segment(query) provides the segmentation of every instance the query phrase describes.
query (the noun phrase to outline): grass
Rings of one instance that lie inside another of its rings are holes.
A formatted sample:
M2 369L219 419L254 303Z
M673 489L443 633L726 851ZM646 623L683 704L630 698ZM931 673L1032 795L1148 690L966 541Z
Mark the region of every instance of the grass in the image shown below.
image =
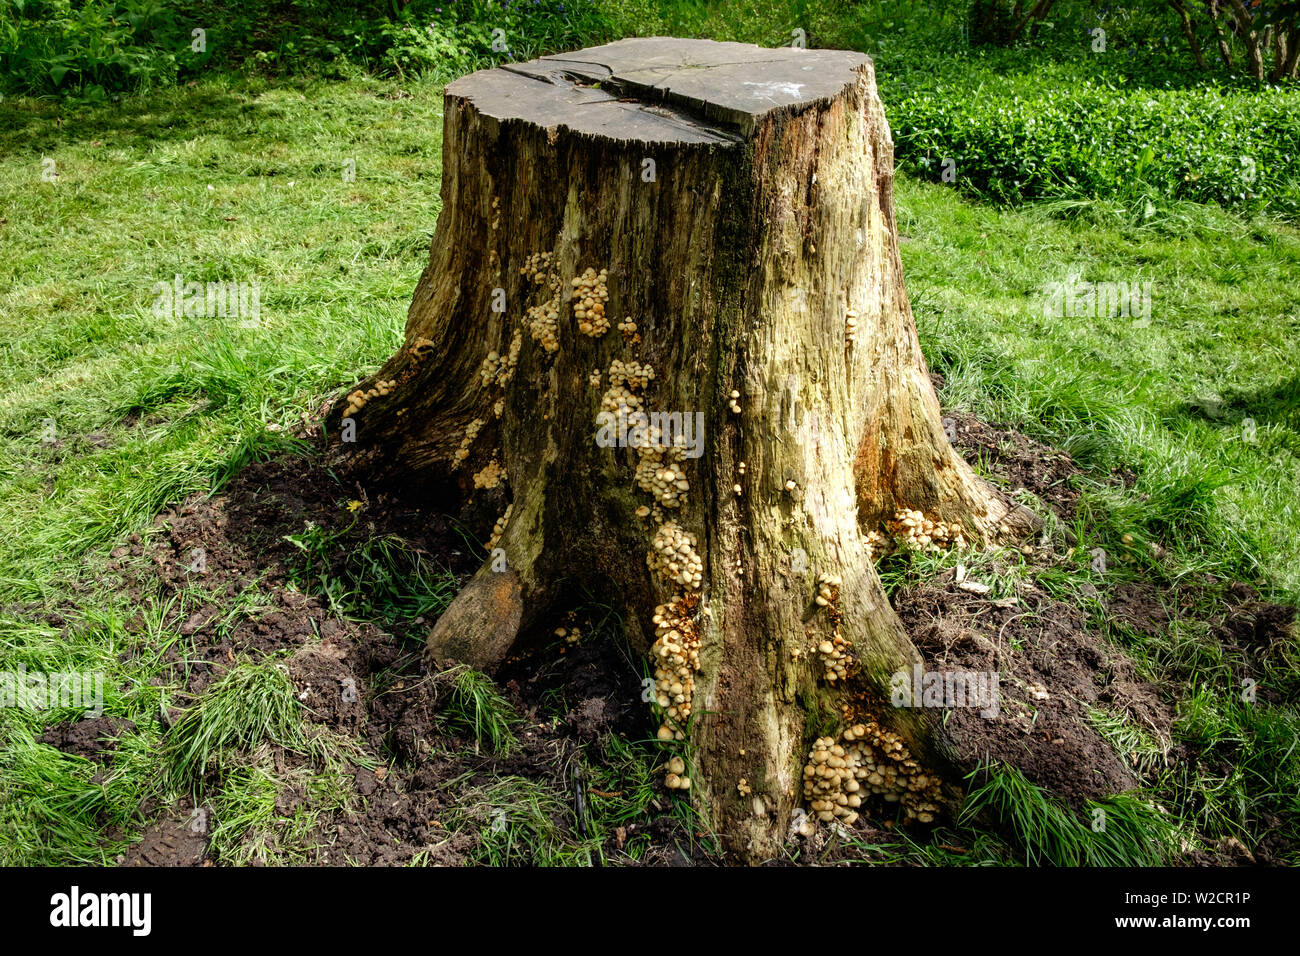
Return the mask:
M200 792L204 779L210 771L219 770L232 751L243 752L264 741L289 750L301 750L307 745L302 712L286 668L274 660L255 665L244 663L231 668L168 730L164 748L170 783L177 788Z
M405 313L439 211L441 87L425 80L284 81L219 76L94 108L19 98L0 104L0 498L0 668L97 670L105 675L105 714L131 720L110 775L35 739L74 712L0 711L0 862L107 863L139 824L135 811L147 796L172 797L219 765L227 781L216 850L222 861L296 860L308 818L281 826L271 796L289 783L268 771L259 746L310 747L275 667L238 666L162 737L156 716L179 689L163 655L186 644L166 623L187 606L137 605L102 568L108 552L169 504L218 487L250 460L302 451L283 431L386 358L400 343ZM1141 577L1164 584L1241 576L1278 601L1300 600L1300 340L1293 288L1300 273L1300 234L1289 223L1174 202L1140 210L1091 200L998 210L970 203L952 189L899 176L896 193L906 277L927 359L946 379L942 400L1068 448L1085 468L1077 563L1040 582L1058 597ZM1260 841L1255 806L1295 822L1300 784L1294 707L1240 701L1240 663L1194 622L1177 620L1161 635L1134 634L1089 603L1093 623L1128 648L1146 674L1187 687L1174 736L1219 758L1174 771L1152 757L1143 769L1176 816L1207 836ZM301 586L324 590L337 612L382 623L441 610L452 584L436 565L392 538L372 539L326 581L328 541L301 537ZM1031 792L1003 780L980 797L1032 861L1138 860L1134 834L1160 831L1136 804L1103 805L1118 831L1097 849ZM473 805L520 804L507 841L466 808L466 825L489 829L484 859L597 862L596 851L559 822L567 793L516 780ZM654 746L624 741L587 767L591 798L592 833L607 834L656 810ZM259 281L261 325L153 315L154 284L180 273L193 280ZM1088 281L1152 281L1153 322L1043 315L1042 288L1074 271ZM487 753L510 751L513 719L491 683L467 670L457 675L452 714ZM1011 552L970 562L970 573L1005 591L1025 569ZM889 571L891 586L941 567L945 557L916 555ZM1092 547L1133 557L1098 575L1087 562ZM1139 739L1113 714L1098 719L1121 750ZM901 844L893 852L953 863L960 853ZM1258 677L1264 686L1293 687L1285 660ZM1168 550L1160 563L1123 544L1123 534ZM996 839L986 834L965 862L996 861ZM65 624L48 623L44 615L68 602L80 610ZM785 22L772 11L761 30L789 35ZM623 852L638 859L647 843L633 832ZM1137 476L1128 489L1107 479L1119 467ZM58 181L41 181L42 158L55 159ZM343 160L356 159L356 182L342 181ZM674 800L685 833L701 829Z
M490 678L478 671L462 665L445 672L438 677L450 684L449 700L441 712L446 725L452 732L472 734L477 752L481 749L493 754L505 755L519 744L513 729L519 722L519 716L499 692Z
M984 776L984 783L970 786L959 823L970 823L984 813L1021 848L1026 865L1079 866L1159 866L1167 863L1176 844L1177 826L1173 817L1130 792L1083 804L1082 813L1075 813L1053 800L1012 767L983 768L970 774L972 783Z

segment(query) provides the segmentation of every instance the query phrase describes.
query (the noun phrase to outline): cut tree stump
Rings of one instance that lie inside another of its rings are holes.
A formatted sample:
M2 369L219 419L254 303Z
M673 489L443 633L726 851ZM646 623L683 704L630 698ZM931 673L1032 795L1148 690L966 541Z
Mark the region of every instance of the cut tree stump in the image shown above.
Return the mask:
M959 777L934 713L890 706L890 676L921 661L882 591L870 550L902 510L923 513L912 536L921 547L1016 539L1035 529L1038 520L975 477L947 440L904 288L893 203L893 149L869 57L859 54L652 37L635 39L472 74L445 88L442 200L431 253L410 307L403 350L335 406L327 420L337 463L370 481L390 481L478 521L491 556L432 629L428 655L492 671L523 639L550 637L581 589L604 595L622 612L630 638L657 670L646 717L665 745L666 783L697 804L733 859L756 862L778 853L794 819L852 822L858 813L930 822L955 795Z

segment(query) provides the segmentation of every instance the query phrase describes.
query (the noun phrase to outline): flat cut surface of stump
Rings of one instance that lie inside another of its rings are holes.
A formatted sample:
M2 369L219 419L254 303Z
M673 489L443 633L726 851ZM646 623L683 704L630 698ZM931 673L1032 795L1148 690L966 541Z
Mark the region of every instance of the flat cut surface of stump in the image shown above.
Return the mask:
M656 37L627 39L601 46L475 73L449 84L447 95L468 100L482 115L504 122L521 120L547 127L563 127L579 133L624 141L731 144L749 136L760 121L775 109L797 111L814 104L829 102L857 80L855 71L870 59L863 53L782 48L770 49L742 43Z

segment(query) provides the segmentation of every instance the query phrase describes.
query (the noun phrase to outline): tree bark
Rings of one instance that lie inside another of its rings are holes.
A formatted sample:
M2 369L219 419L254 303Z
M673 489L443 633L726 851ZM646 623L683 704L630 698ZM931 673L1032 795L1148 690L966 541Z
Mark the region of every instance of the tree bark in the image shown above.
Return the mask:
M1209 0L1209 6L1207 14L1216 37L1216 43L1221 59L1226 67L1230 70L1234 68L1234 62L1227 38L1219 21L1220 9L1219 0Z
M1264 50L1261 50L1260 36L1254 24L1253 16L1242 0L1229 0L1230 10L1235 18L1238 35L1242 42L1246 52L1248 69L1252 77L1261 82L1265 79L1264 60Z
M1025 536L1037 519L981 482L947 442L903 282L893 201L893 150L870 59L861 54L655 38L631 40L474 74L446 87L442 212L408 316L404 349L336 405L326 423L334 435L337 465L446 499L479 521L493 554L432 629L428 655L493 670L519 642L550 634L582 585L621 606L630 638L657 670L648 705L666 753L684 763L666 782L701 809L733 859L755 862L778 853L795 807L808 800L823 819L850 821L857 811L928 821L956 796L959 772L933 712L890 707L889 675L921 661L880 588L867 539L909 508L933 523L930 546ZM677 413L703 428L674 449L638 432L636 413ZM608 447L617 430L600 412L620 409L633 430L622 447Z
M1179 18L1180 26L1188 43L1190 50L1199 69L1207 72L1208 66L1206 61L1187 7L1184 0L1168 0L1169 4L1175 12Z

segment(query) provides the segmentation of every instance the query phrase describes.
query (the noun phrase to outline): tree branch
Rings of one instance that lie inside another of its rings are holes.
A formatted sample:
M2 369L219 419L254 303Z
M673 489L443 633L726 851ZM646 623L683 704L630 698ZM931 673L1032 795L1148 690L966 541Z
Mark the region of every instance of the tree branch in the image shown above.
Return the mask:
M1204 57L1202 49L1196 36L1195 29L1188 10L1183 0L1168 0L1169 4L1179 16L1180 24L1198 68L1204 71L1208 71L1208 65Z

